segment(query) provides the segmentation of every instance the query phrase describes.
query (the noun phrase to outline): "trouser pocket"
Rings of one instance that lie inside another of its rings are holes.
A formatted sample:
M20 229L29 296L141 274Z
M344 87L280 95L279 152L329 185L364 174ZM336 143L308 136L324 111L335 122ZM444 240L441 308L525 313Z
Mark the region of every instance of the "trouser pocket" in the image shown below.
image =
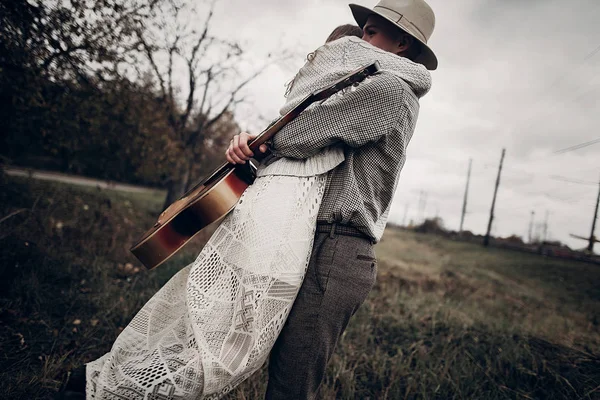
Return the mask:
M314 249L318 252L314 258L315 262L312 272L314 273L314 278L318 288L323 295L326 291L329 278L336 254L336 248L338 243L339 237L331 238L327 236L322 236L319 244L319 248Z
M334 303L339 303L336 305L351 315L352 315L365 300L372 288L375 282L377 270L377 262L372 243L368 240L361 238L341 235L337 237L338 241L335 251L328 277L327 294Z

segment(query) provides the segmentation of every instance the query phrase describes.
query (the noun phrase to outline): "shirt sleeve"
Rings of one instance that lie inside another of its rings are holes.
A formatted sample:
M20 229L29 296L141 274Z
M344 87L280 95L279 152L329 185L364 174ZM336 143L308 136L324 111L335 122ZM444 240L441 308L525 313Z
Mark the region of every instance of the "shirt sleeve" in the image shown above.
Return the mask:
M391 74L383 72L372 77L367 81L360 84L353 90L349 90L341 96L336 96L318 105L310 107L281 129L273 138L273 151L276 156L302 159L312 156L325 147L341 142L352 147L359 147L377 141L387 134L399 119L405 89L399 78Z

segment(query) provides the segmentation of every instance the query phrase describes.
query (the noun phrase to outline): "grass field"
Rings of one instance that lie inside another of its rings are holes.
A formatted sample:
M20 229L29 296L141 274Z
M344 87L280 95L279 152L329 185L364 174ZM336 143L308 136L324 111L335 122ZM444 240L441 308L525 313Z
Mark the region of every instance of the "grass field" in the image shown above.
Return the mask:
M376 249L378 256L378 283L348 327L328 368L320 397L327 399L600 399L600 266L554 260L535 255L494 249L401 230L388 230ZM127 194L0 177L0 347L0 397L10 399L52 398L68 369L94 359L108 351L115 338L144 302L177 270L191 261L209 235L205 233L171 262L151 272L135 270L136 263L127 248L153 222L161 204L161 194ZM229 395L229 399L257 399L263 396L267 377L264 368Z

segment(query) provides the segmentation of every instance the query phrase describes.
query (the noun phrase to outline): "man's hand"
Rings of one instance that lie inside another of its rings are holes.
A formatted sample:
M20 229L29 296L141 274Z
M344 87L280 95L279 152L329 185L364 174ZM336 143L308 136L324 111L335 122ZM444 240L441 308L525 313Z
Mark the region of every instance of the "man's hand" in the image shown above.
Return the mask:
M244 164L248 160L254 156L252 151L249 147L247 143L257 137L257 135L252 135L242 131L239 135L235 135L231 141L229 146L225 153L226 155L227 161L233 164ZM263 143L259 148L259 152L265 153L269 148Z

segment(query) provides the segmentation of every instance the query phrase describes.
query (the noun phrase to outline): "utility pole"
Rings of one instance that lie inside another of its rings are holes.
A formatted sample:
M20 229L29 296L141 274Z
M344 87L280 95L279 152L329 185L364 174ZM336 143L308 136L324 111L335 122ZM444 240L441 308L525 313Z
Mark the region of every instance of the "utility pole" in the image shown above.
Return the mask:
M408 211L409 205L408 202L405 206L405 211L403 221L403 226L406 227L406 222Z
M598 218L598 212L600 200L600 181L599 184L599 188L595 209L590 236L587 250L591 253L593 252L593 249L595 241L596 241L595 236L595 231L596 221Z
M420 191L419 204L419 223L425 222L424 221L425 217L424 216L426 206L427 198L427 193L422 190Z
M423 213L423 198L424 194L423 190L421 190L419 196L418 214L417 217L420 224L421 220Z
M489 244L491 227L493 222L495 205L497 194L498 189L500 182L501 173L505 154L505 147L502 150L498 173L495 185L494 195L490 212L489 222L488 223L487 232L485 236L483 245L487 247Z
M532 233L533 225L534 221L535 211L531 211L531 217L529 225L528 234L528 243L531 244L532 242Z
M465 190L463 203L462 210L460 225L459 230L459 234L462 233L463 229L463 225L466 212L467 203L467 199L469 187L472 163L472 159L469 159L469 163L468 170L466 185Z
M547 240L548 223L549 213L550 212L546 211L545 216L545 220L543 226L543 242L546 242Z

